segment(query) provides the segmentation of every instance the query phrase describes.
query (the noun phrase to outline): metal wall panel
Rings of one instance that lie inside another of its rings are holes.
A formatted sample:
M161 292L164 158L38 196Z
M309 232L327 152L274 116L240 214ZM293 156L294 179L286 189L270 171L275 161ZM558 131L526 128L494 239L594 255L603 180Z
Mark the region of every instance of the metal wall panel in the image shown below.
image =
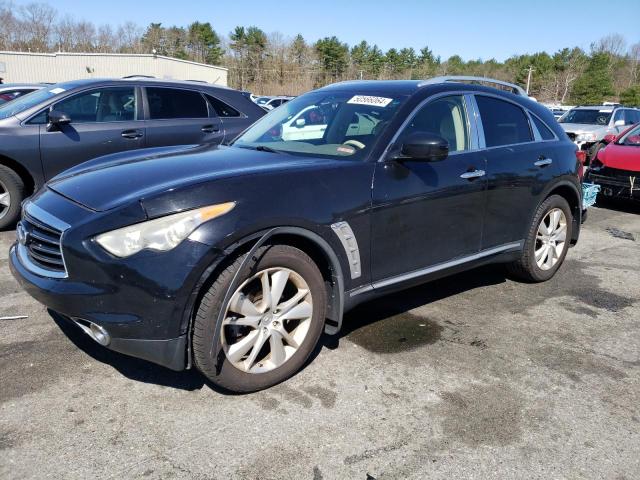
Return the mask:
M166 57L147 54L95 54L55 53L51 54L16 52L0 52L0 64L4 64L6 70L0 74L5 83L59 82L85 78L118 78L130 75L148 75L161 79L190 80L199 80L227 87L227 68L202 64Z

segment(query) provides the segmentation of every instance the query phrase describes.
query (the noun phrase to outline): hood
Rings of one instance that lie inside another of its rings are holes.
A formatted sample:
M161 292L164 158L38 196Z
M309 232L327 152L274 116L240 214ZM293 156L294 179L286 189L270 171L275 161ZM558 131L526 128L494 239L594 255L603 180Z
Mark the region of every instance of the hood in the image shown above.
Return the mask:
M598 159L607 167L623 170L638 172L640 173L640 146L619 145L612 143L598 153Z
M585 133L606 132L609 126L605 125L593 125L589 124L567 123L558 123L566 132L578 133Z
M248 175L316 165L325 160L276 153L264 152L240 148L202 145L178 148L143 150L96 159L67 171L53 179L47 184L48 188L86 207L96 211L104 211L148 197L204 182L243 175Z

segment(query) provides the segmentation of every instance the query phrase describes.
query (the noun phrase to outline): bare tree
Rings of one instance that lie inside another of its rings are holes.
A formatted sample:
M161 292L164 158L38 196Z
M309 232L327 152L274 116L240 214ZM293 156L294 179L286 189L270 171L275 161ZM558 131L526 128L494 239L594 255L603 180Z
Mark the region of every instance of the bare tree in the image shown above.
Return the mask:
M51 42L51 38L54 28L54 23L56 16L56 11L50 5L39 3L30 3L20 9L22 19L22 27L25 33L25 47L32 50L39 51L48 51Z

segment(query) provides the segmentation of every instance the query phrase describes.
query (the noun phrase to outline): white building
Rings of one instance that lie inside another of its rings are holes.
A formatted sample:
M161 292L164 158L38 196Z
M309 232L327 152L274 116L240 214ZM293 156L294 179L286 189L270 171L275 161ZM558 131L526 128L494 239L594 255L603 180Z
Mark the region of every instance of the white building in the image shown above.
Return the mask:
M36 53L0 51L0 78L3 78L5 83L29 83L48 82L52 83L87 78L119 78L132 75L146 75L161 79L188 80L197 80L224 86L227 86L227 68L209 65L152 54L71 53Z

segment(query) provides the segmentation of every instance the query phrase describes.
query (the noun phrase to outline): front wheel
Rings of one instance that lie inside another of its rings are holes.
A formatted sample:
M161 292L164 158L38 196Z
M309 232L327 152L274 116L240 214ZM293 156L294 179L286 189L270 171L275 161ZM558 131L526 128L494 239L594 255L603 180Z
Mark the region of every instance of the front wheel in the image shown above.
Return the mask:
M24 198L24 185L22 180L15 171L3 165L0 165L0 230L13 225L18 220L20 213L21 203Z
M521 256L518 260L508 265L508 271L515 276L524 280L534 282L541 282L550 279L556 272L564 261L570 243L573 220L570 207L564 198L558 195L552 195L541 204L537 210L527 236Z
M317 343L324 326L326 302L326 294L323 277L315 263L303 251L290 246L276 245L260 248L239 274L240 275L228 304L222 304L233 278L245 257L241 256L222 272L204 295L194 320L193 341L193 353L196 366L211 382L225 389L236 392L252 392L272 386L292 376L304 365ZM221 324L215 324L221 308L224 312ZM213 345L216 329L219 333L219 341Z

